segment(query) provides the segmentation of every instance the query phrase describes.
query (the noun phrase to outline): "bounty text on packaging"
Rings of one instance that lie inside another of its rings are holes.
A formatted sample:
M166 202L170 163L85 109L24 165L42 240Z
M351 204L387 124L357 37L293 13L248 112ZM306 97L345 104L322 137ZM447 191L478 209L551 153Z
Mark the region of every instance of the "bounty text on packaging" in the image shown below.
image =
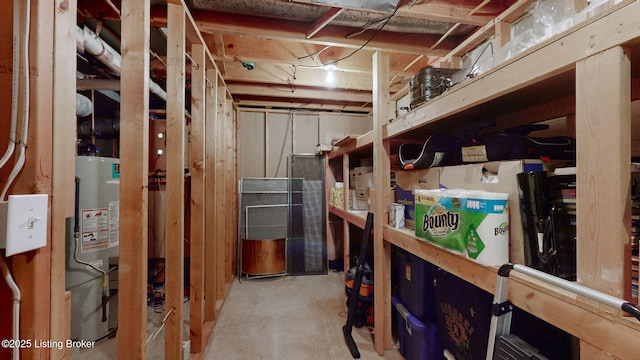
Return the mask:
M447 249L460 253L481 264L491 266L498 266L509 261L509 221L508 194L473 190L449 189L437 190L415 190L415 208L416 220L415 233L417 237L425 239Z

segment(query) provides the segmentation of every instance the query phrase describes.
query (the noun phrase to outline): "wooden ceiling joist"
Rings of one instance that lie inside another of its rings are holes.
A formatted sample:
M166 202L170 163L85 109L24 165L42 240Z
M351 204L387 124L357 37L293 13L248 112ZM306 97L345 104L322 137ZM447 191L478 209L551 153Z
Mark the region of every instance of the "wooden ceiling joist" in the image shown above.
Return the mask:
M307 33L305 37L309 39L326 26L334 19L344 11L344 8L335 7L330 8L325 14L312 25L310 29Z

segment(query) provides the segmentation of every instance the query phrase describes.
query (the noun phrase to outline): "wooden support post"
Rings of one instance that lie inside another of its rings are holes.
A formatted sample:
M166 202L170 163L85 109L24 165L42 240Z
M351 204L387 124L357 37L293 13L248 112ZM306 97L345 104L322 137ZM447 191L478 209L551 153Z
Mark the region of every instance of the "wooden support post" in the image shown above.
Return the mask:
M630 60L622 47L615 47L579 61L576 65L576 120L577 154L577 257L578 280L581 284L616 297L622 298L630 296L625 290L631 279L624 271L630 268L630 225L631 221L630 204L630 123L630 88L631 75ZM583 342L581 346L581 358L600 358L603 352Z
M225 173L226 165L225 121L225 94L220 85L216 84L219 87L216 100L217 106L216 132L215 163L215 191L216 207L215 211L216 221L215 231L216 255L214 262L216 269L216 300L223 300L225 296L225 285L226 281L225 272L226 267L225 260L227 252L226 245L227 234L226 233L226 216L227 198L225 193L226 189Z
M51 92L53 85L52 69L53 65L53 33L54 9L51 3L46 1L32 1L29 14L30 20L29 63L28 69L21 69L20 83L25 73L29 73L29 117L28 140L26 145L24 166L7 194L18 194L51 193L52 159L52 118L53 100ZM51 309L51 236L49 227L47 238L48 246L32 251L11 256L11 269L14 279L21 291L21 306L19 339L50 339ZM21 358L45 358L49 356L50 350L42 348L20 349ZM21 150L22 144L16 144L14 159ZM19 115L25 105L23 97L19 107ZM10 160L5 169L13 167L14 161ZM19 22L22 30L25 22L23 17ZM20 125L18 125L18 141L21 136ZM22 14L26 13L23 2ZM21 36L27 35L23 31Z
M389 87L387 79L389 78L389 58L377 50L373 56L373 132L374 186L376 194L374 201L374 235L373 239L374 253L374 280L375 296L374 303L375 335L374 347L379 355L383 355L385 349L391 349L391 327L390 256L389 247L384 245L383 230L388 218L390 175L389 143L384 141L384 125L393 117L389 103Z
M224 119L225 125L225 153L226 155L224 180L225 184L226 205L225 210L225 234L226 253L225 258L225 296L234 276L234 260L236 252L236 244L234 235L236 232L233 226L237 211L235 205L237 182L235 178L235 155L235 133L236 125L232 100L226 97L225 104L225 115Z
M207 69L207 89L205 102L206 106L205 145L206 149L205 154L205 166L207 170L205 181L206 196L205 213L206 218L205 245L205 252L207 266L205 268L205 319L208 321L216 320L217 316L216 311L216 256L216 202L215 193L216 175L215 171L216 167L215 150L217 145L216 132L218 114L217 111L217 93L218 89L217 82L217 72L213 69Z
M184 283L184 207L177 204L184 204L184 184L185 117L185 58L186 14L182 5L168 3L167 74L167 117L166 121L167 131L167 204L174 204L166 207L166 248L165 271L165 313L173 312L167 318L165 330L165 359L182 359Z
M118 311L118 358L146 358L147 296L148 226L148 203L149 83L149 70L150 6L149 0L123 0L121 8L122 33L121 110L122 118L127 120L121 123L120 150L121 177L120 182L120 246L119 269L119 291L120 305Z
M206 171L205 154L205 54L203 45L194 43L191 47L193 60L191 74L191 131L190 150L191 196L190 211L191 215L190 254L190 328L191 352L198 353L202 351L204 343L203 335L204 313L204 287L205 247L204 239L205 235L205 175Z
M66 310L65 282L66 220L74 216L74 206L75 162L74 155L76 151L75 141L76 121L75 106L76 48L76 33L77 1L55 0L55 11L53 81L53 139L52 193L51 212L51 310L51 341L65 341L70 338L70 317ZM50 350L50 359L70 358L70 349L65 347L61 348L53 347Z
M343 153L343 166L342 170L344 187L344 203L343 210L347 211L349 210L350 182L349 170L350 166L348 153ZM350 267L350 261L351 257L350 250L350 226L349 222L343 219L343 228L344 238L343 242L344 256L344 273L346 274Z

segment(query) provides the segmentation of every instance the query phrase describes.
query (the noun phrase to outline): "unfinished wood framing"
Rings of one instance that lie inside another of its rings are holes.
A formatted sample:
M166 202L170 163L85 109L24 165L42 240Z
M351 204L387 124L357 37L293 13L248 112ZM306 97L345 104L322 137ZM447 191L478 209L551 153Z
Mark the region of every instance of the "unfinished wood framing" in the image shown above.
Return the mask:
M343 173L343 177L344 199L343 210L349 210L349 197L350 181L349 172L350 166L349 155L350 154L346 153L342 155L343 161ZM351 266L350 263L351 256L350 251L350 244L351 242L349 229L350 225L347 221L343 220L343 226L344 242L343 246L344 250L344 269L345 275Z
M216 229L215 233L216 255L214 262L216 269L216 296L217 300L221 300L225 297L226 269L225 257L227 253L227 243L228 229L226 219L227 200L226 191L226 163L227 159L226 148L226 138L225 134L226 118L225 110L226 106L225 97L225 93L222 89L220 84L218 84L219 88L217 92L218 96L216 99L217 109L216 128L215 145L215 197L216 201L215 205Z
M218 106L217 98L218 90L218 83L216 70L208 69L207 72L206 110L205 141L205 166L208 171L205 181L206 181L205 216L206 216L205 247L205 252L208 266L205 267L205 317L207 321L212 321L217 319L217 311L216 307L217 299L216 291L217 281L216 273L217 267L211 260L216 258L216 239L217 237L215 184L216 182L216 164L215 151L217 144L216 134L218 114L217 110Z
M236 120L235 113L232 102L229 98L225 97L225 114L224 118L225 126L225 153L226 155L224 180L225 184L226 205L225 210L225 234L226 232L225 241L226 250L224 258L225 266L225 294L226 294L234 277L234 269L237 233L236 234L237 225L234 229L234 224L237 224L237 209L235 205L237 197L237 184L235 172L235 155L236 149L235 138Z
M9 190L9 194L29 194L38 193L51 194L52 158L52 116L53 100L51 92L53 85L53 75L50 70L53 66L53 32L50 25L54 22L53 8L50 2L44 1L31 2L30 17L29 66L29 118L28 139L39 139L25 144L17 144L14 157L24 150L25 162L20 173ZM21 291L20 339L50 339L51 283L51 253L52 249L50 227L48 228L47 246L34 251L11 256L10 267L14 279ZM49 349L20 349L23 357L27 352L35 358L44 358L49 356ZM20 102L20 112L26 105L24 100ZM21 29L24 29L24 19L20 19ZM13 166L14 161L8 161L8 168ZM21 136L20 126L18 127L18 140ZM58 298L56 306L60 305ZM25 11L23 2L23 15Z
M575 96L570 95L496 115L502 126L529 123L567 115L567 132L578 138L578 182L579 199L578 224L587 224L578 228L578 279L582 284L615 296L630 299L630 289L630 218L629 194L630 182L629 158L637 153L631 149L634 132L631 122L632 73L629 57L637 53L637 40L640 36L636 13L640 5L636 2L622 2L590 19L585 25L552 38L478 77L457 85L440 98L383 126L380 130L374 125L372 144L374 148L374 168L387 169L378 158L390 157L384 143L441 121L463 115L466 111L524 89L564 84L564 75L576 73L576 91ZM633 345L640 329L636 320L619 315L617 310L604 306L537 281L515 275L509 286L509 299L515 305L581 339L580 349L582 358L633 358L637 352ZM413 232L383 226L384 239L489 292L495 292L496 269L479 265L422 241L417 241ZM379 353L384 350L384 331L390 328L387 318L378 312L379 303L388 308L388 279L380 280L376 272L376 327L374 345ZM376 190L372 200L377 214L386 211L375 198L384 196L386 180L374 174ZM504 32L528 1L519 1L512 10L495 20L502 22ZM331 207L330 212L348 222L363 228L354 213ZM376 266L388 255L388 243L375 243ZM341 148L329 155L335 159L365 148L357 147L345 151ZM374 110L383 114L385 110L374 104ZM349 167L343 167L343 177L347 176ZM611 22L619 25L612 29ZM381 291L378 281L383 281Z
M126 115L126 120L121 125L120 151L123 155L120 160L122 172L120 180L120 238L119 277L119 298L127 301L121 301L118 311L118 350L119 358L137 358L142 359L146 357L147 306L146 301L147 290L148 244L148 183L149 101L149 67L150 1L124 0L121 7L122 25L122 62L121 113Z
M56 201L51 202L51 337L52 341L65 341L70 338L70 293L65 291L66 222L67 218L74 217L75 151L76 114L74 110L76 101L75 97L76 47L76 0L55 0L55 11L53 77L53 110L53 135L52 184L51 195ZM70 348L51 347L50 356L53 360L70 356Z
M192 44L191 49L191 56L193 60L191 74L191 126L190 147L191 201L190 205L191 223L190 228L191 232L190 237L190 330L191 352L197 353L202 351L204 342L203 336L204 314L204 287L205 245L204 241L205 233L205 178L206 174L205 153L205 78L206 68L204 47L200 44Z
M389 146L388 142L383 141L384 137L383 126L392 117L389 104L389 90L388 83L385 79L389 79L389 58L378 51L373 54L374 84L373 101L374 114L373 119L373 156L374 162L373 171L374 183L377 189L374 201L374 226L373 230L374 262L374 287L380 296L376 296L374 302L375 320L375 341L374 345L377 353L383 355L385 349L390 349L392 345L391 340L391 327L386 325L391 323L390 264L390 248L384 245L383 230L388 218L388 207L390 202L388 189L390 185L390 173Z
M184 204L184 175L185 165L184 161L185 139L185 50L186 20L185 11L182 6L168 3L167 75L167 117L166 121L167 131L167 192L166 203L175 205L166 207L166 243L165 276L165 313L172 313L167 317L165 329L165 359L182 359L182 349L184 309L184 207L176 204Z
M622 47L615 47L578 62L576 68L576 114L577 162L577 213L577 278L581 284L619 298L631 299L630 255L631 211L629 191L631 187L630 163L631 155L631 107L630 62ZM603 351L582 341L580 349L581 358L599 358L604 355Z

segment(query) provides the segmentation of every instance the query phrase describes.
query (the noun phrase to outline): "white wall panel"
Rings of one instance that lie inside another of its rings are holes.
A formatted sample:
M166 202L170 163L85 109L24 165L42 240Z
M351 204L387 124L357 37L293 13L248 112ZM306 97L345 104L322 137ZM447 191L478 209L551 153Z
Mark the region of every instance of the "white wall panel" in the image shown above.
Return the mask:
M269 112L266 116L266 177L287 177L287 155L292 152L292 127L290 113L273 113Z
M265 113L259 112L240 112L239 120L238 145L238 160L240 173L240 177L265 177Z
M319 115L320 116L319 127L319 133L320 141L324 144L330 144L332 139L336 138L338 139L347 135L356 134L358 135L363 134L372 130L372 120L371 116L359 115L324 113Z
M319 116L316 114L294 114L294 123L293 121L294 130L293 134L294 140L293 152L298 154L315 153L317 144L319 144Z

